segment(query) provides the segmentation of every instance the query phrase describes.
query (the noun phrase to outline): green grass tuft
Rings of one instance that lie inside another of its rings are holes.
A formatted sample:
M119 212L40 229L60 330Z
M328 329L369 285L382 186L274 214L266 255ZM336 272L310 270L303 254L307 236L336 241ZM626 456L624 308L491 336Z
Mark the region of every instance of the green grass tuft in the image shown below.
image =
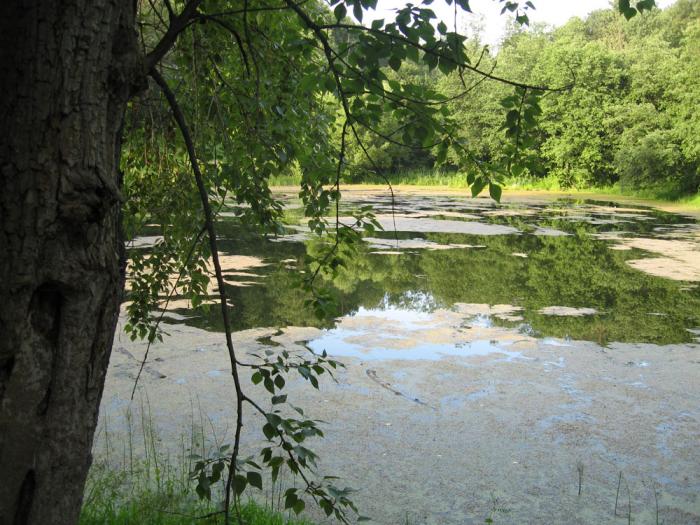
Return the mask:
M79 525L168 525L201 524L205 525L220 524L224 522L221 506L211 501L199 499L193 489L193 485L187 476L173 475L162 477L156 483L152 476L153 472L146 471L144 463L139 462L133 471L115 468L104 463L98 463L91 469L79 522ZM290 514L274 510L251 499L240 504L239 510L243 523L247 525L314 525L307 520L292 518ZM171 465L164 471L175 473L181 468L177 465ZM232 516L236 516L236 511L232 508Z
M109 426L109 419L104 417L95 438L96 444L93 453L96 457L88 475L79 525L180 525L189 524L208 525L225 523L221 512L223 497L222 485L212 486L212 500L202 500L197 495L191 473L194 463L193 452L207 458L215 447L217 451L221 445L214 435L205 434L206 416L199 410L198 415L193 405L189 432L180 436L180 451L165 448L151 417L151 408L147 396L142 396L140 404L127 409L123 416L127 429L116 433ZM309 521L300 519L282 507L284 480L279 480L267 487L267 491L255 491L255 499L249 498L238 502L242 522L247 525L314 525ZM232 505L232 523L237 524L236 513Z

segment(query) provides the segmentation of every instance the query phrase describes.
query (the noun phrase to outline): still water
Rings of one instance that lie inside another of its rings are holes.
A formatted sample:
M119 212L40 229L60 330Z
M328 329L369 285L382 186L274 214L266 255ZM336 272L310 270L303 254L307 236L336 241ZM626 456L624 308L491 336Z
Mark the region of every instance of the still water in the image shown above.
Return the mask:
M319 321L304 303L309 297L298 286L306 271L305 256L318 251L320 241L306 231L299 203L291 195L284 196L287 213L283 235L262 237L239 225L234 213L226 213L219 223L220 249L231 258L226 272L227 290L232 303L232 320L235 330L259 327L313 326L328 329L312 346L332 347L337 355L354 355L347 329L337 325L340 317L379 318L407 332L430 317L431 311L460 309L472 304L466 325L484 323L513 328L529 336L592 341L604 345L614 342L669 344L695 341L700 323L700 226L695 219L642 206L599 201L566 199L544 200L526 199L501 204L460 195L405 194L392 201L388 193L345 192L342 213L371 204L384 230L369 237L331 285L337 304L333 318ZM211 330L222 330L218 308L189 309L180 302L175 303L186 324ZM489 340L467 348L430 345L406 350L406 359L429 359L439 355L489 351ZM384 350L379 344L367 358L382 359ZM474 311L473 305L492 305L484 311Z

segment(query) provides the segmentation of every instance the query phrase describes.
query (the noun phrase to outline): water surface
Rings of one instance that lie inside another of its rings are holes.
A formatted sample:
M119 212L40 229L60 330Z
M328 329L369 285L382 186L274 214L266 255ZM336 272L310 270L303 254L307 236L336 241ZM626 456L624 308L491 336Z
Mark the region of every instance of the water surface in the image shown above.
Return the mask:
M509 315L477 314L465 316L465 322L484 322L513 327L528 335L592 341L602 344L621 342L668 344L695 341L700 323L700 272L696 264L700 258L700 227L694 219L646 207L597 201L565 199L515 202L500 205L486 199L474 199L458 195L400 195L393 202L388 194L347 193L342 212L346 214L360 206L371 205L385 229L365 239L365 243L332 284L336 305L333 318L319 321L304 303L309 297L298 286L306 271L305 256L318 252L323 241L307 233L298 203L289 195L285 234L275 237L262 237L239 225L234 213L227 213L219 223L221 249L226 255L245 256L256 264L229 267L226 277L231 300L233 325L236 330L259 327L312 326L333 329L341 316L397 316L396 324L441 309L451 309L460 304L508 305L516 310ZM186 324L213 330L222 330L218 308L189 310L175 309ZM405 356L453 354L458 349L426 347L421 350L406 350ZM331 332L326 335L339 351L351 352L350 347L339 343L341 333Z

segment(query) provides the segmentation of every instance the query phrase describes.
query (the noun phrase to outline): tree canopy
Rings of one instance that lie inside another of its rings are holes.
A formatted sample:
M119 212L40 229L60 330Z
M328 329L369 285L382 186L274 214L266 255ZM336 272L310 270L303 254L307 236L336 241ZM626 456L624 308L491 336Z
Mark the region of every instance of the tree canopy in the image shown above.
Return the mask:
M529 137L520 143L521 156L528 161L509 174L511 180L548 178L562 187L596 187L618 183L625 189L662 188L667 195L695 193L700 186L700 167L697 154L698 121L695 109L700 102L697 83L689 80L697 75L697 57L700 53L700 4L693 0L681 0L665 10L654 10L645 16L626 21L612 8L594 12L584 20L576 18L559 28L513 26L498 50L485 52L480 63L495 75L529 84L565 88L542 96L539 105L540 113ZM487 163L500 159L508 150L504 145L501 116L502 101L511 94L509 86L487 79L465 97L459 97L466 76L471 83L481 79L472 72L450 73L442 79L425 68L402 71L417 81L434 85L439 94L458 98L450 103L451 114L457 122L457 137L470 147L477 160ZM387 173L407 167L438 167L436 150L419 154L403 148L388 147L380 138L371 138L376 161ZM470 35L466 45L475 54L484 47L479 33ZM355 153L358 177L369 166ZM384 126L388 129L397 124L386 116ZM456 158L451 158L452 169L460 169Z

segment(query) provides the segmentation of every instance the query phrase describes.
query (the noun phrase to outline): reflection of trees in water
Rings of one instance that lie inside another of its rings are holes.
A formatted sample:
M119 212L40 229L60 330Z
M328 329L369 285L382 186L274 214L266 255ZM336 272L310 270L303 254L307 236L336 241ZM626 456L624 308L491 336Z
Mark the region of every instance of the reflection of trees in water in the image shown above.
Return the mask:
M393 306L412 308L408 292L432 297L431 307L449 307L455 303L513 304L524 308L525 321L540 335L598 341L673 343L691 341L693 336L684 329L700 325L700 295L697 290L680 291L684 284L650 276L630 268L624 261L640 257L640 251L615 251L589 234L602 229L585 223L575 223L554 217L536 224L568 231L572 235L564 237L518 235L474 237L455 234L409 234L406 238L421 238L440 244L484 244L486 249L410 250L398 255L378 255L368 246L359 246L333 281L332 291L336 303L334 317L351 314L360 306L379 307L386 301ZM245 287L230 286L228 291L233 304L233 317L236 330L264 326L333 326L333 319L319 320L305 304L309 297L300 287L305 255L317 253L321 247L318 238L303 243L275 242L229 229L225 248L240 254L255 255L274 262L294 259L297 263L273 263L259 270L261 285ZM542 308L555 305L596 308L600 314L578 318L549 316L536 313ZM220 328L218 312L213 309L188 322L204 328ZM521 218L506 217L507 222L525 231L529 225ZM529 258L515 257L512 253L527 253ZM619 226L606 225L607 232Z

